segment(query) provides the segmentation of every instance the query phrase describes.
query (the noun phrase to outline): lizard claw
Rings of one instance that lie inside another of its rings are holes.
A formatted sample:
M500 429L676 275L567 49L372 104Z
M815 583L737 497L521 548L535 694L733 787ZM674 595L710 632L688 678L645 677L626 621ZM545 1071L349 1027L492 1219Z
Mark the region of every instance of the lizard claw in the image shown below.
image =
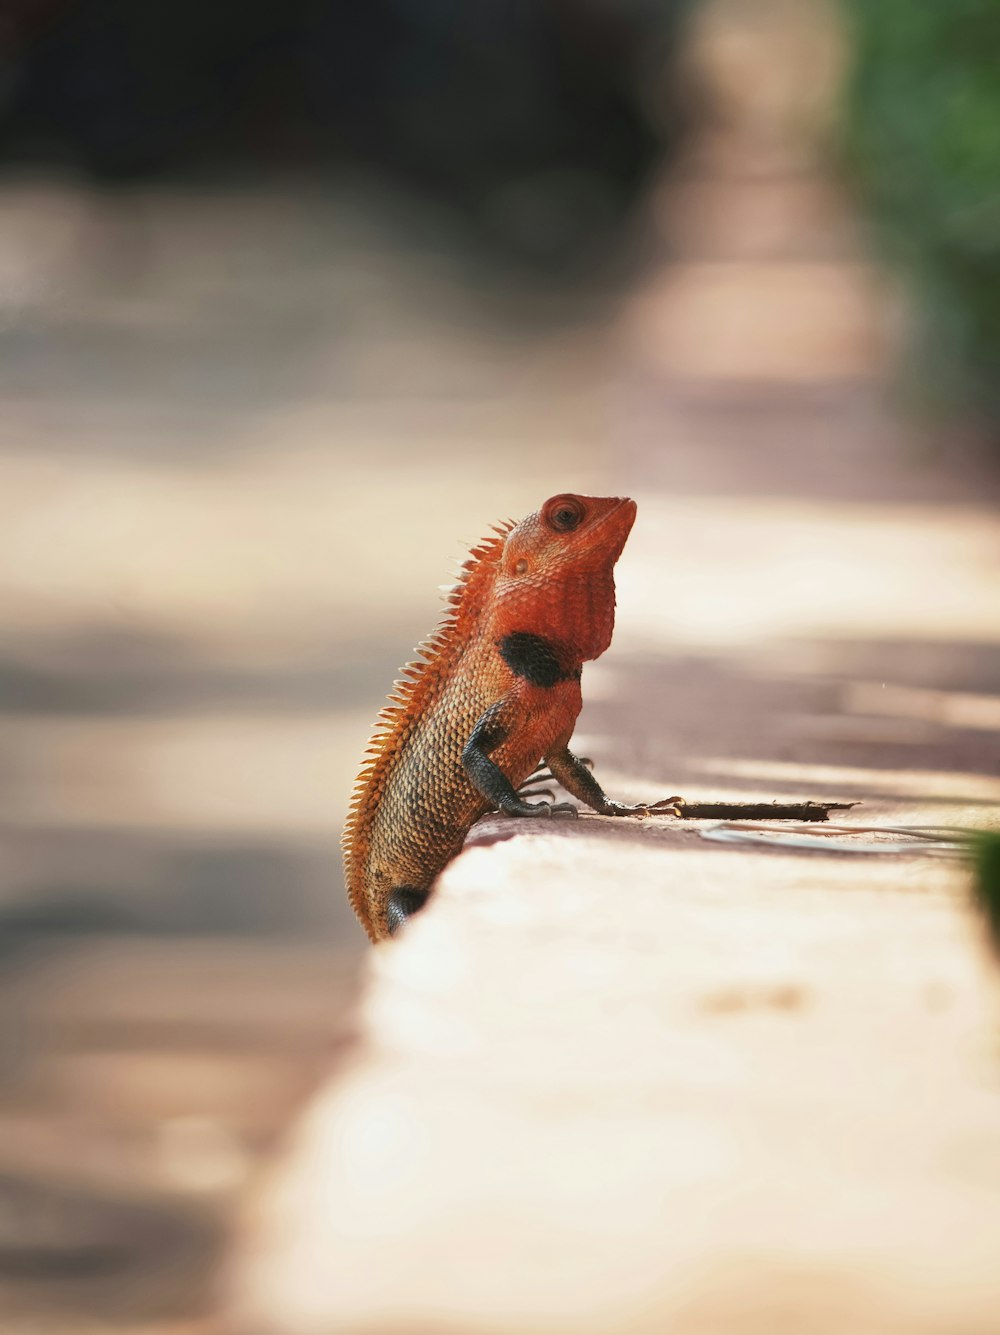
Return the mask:
M532 797L537 797L546 799L550 801L554 800L554 790L544 786L526 786L518 790L518 795L521 799Z
M647 814L664 814L681 815L681 809L686 805L686 800L682 797L677 795L649 804L643 804Z
M571 803L563 802L559 803L540 802L536 803L524 803L515 811L510 813L511 815L549 818L555 815L564 815L575 817L579 814L576 806Z

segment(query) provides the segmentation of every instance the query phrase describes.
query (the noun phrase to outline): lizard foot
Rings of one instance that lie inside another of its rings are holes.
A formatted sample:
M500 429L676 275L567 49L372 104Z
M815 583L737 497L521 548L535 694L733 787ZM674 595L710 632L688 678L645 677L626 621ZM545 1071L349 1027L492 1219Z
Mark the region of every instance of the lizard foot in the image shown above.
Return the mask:
M541 802L537 803L519 803L517 808L507 810L507 814L518 817L526 816L547 818L558 815L577 817L579 813L575 805L565 802L558 803Z
M666 814L681 815L681 808L686 807L686 799L679 795L675 795L650 804L644 804L647 814Z

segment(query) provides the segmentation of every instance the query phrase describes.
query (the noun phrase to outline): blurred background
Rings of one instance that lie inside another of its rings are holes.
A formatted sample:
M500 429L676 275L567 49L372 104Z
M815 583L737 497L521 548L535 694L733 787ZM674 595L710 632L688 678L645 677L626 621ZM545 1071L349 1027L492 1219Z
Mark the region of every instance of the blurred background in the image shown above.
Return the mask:
M440 612L436 588L489 525L561 490L784 493L801 485L854 501L888 495L897 462L945 450L945 470L903 469L909 499L995 488L995 468L974 449L995 438L1000 327L1000 89L993 66L1000 30L997 0L955 0L946 10L894 0L382 0L217 0L2 0L0 22L0 1278L12 1315L0 1330L206 1331L213 1278L237 1201L313 1085L347 1045L365 940L344 901L337 840L357 761L385 688ZM885 383L900 412L884 414Z

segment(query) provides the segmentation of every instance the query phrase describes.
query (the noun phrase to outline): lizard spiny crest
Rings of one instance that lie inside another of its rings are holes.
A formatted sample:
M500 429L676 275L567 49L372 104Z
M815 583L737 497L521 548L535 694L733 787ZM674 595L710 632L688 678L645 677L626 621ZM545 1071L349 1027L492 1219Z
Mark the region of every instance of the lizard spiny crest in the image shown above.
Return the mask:
M366 748L365 760L355 783L341 840L348 876L352 861L356 856L360 823L372 797L379 793L386 768L395 751L404 745L414 724L425 710L454 663L460 658L469 638L468 629L482 614L490 598L499 568L507 535L517 522L509 520L493 527L494 534L472 548L446 601L446 614L433 633L415 648L416 657L400 669L400 679L394 682L388 704L380 710ZM349 886L349 897L356 914L366 923L366 907Z

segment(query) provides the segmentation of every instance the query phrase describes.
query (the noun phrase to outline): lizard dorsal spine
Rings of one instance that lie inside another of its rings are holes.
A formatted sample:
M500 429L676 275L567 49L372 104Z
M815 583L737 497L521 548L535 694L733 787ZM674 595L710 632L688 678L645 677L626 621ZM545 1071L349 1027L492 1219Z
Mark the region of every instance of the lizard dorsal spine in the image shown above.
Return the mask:
M448 597L446 614L430 637L417 646L414 659L403 667L385 706L379 713L365 751L366 758L355 783L341 840L350 902L371 937L375 939L358 871L367 851L369 826L375 802L413 725L428 708L456 665L490 602L508 532L514 527L514 520L495 527L494 534L473 548L463 565L457 582Z

